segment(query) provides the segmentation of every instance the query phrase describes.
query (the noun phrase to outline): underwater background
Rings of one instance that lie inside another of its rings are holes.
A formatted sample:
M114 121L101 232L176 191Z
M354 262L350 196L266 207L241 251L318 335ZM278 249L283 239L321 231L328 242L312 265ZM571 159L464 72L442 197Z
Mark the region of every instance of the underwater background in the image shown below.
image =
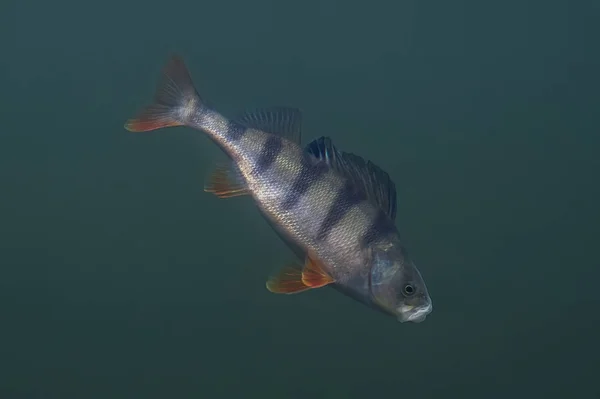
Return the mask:
M600 4L592 1L357 1L309 0L137 1L7 0L0 5L0 348L0 398L7 398L351 398L600 398L599 225L599 69ZM230 118L246 109L276 105L300 107L304 114L304 143L326 134L342 150L368 158L388 172L398 187L398 228L429 288L435 309L422 324L401 324L327 288L290 296L273 295L264 286L268 275L295 258L246 197L221 200L203 191L204 178L224 156L208 137L185 127L135 134L127 132L122 124L151 98L160 70L173 52L184 57L200 93Z

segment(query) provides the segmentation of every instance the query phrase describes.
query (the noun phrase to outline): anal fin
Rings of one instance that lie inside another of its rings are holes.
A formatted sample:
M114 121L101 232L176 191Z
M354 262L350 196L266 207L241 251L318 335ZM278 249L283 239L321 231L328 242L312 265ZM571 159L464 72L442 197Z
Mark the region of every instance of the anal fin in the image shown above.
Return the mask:
M249 191L238 175L237 171L233 166L223 165L219 165L212 171L205 184L204 191L212 193L220 198L227 198L246 195L249 195Z

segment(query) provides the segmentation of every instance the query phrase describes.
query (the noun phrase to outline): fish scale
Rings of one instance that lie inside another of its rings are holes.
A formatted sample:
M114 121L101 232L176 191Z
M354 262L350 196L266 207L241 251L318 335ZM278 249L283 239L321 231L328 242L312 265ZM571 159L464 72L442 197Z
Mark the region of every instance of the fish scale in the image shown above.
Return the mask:
M432 311L432 303L422 277L401 243L394 221L396 210L396 195L395 186L388 174L372 163L356 155L339 151L326 136L315 140L305 147L301 147L301 111L287 107L275 107L246 113L238 119L229 119L206 105L195 89L186 67L180 57L173 57L163 71L163 79L157 89L154 103L144 108L137 117L129 120L125 126L129 131L140 132L173 126L187 126L206 133L231 159L231 167L216 170L205 189L222 198L243 195L251 196L262 214L304 264L292 264L268 279L267 286L272 292L291 294L329 285L373 308L396 317L401 321L421 322Z

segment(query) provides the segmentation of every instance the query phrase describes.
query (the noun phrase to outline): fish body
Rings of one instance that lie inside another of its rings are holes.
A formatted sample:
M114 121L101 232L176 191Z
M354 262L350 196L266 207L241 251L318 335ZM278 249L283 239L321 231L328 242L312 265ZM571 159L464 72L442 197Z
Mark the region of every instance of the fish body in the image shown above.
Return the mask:
M422 277L402 246L394 221L396 210L395 186L387 174L373 164L355 155L339 151L327 137L322 137L303 147L300 142L301 115L298 110L280 107L249 112L237 119L229 119L207 106L195 89L186 67L180 57L173 57L164 69L163 79L157 90L154 103L148 106L135 118L128 121L125 126L129 131L148 131L164 127L184 125L205 132L231 159L231 167L217 169L206 189L222 198L250 194L266 219L297 255L305 259L304 265L286 267L267 281L267 287L275 293L295 293L329 285L367 305L395 316L401 321L421 322L432 309L431 300Z

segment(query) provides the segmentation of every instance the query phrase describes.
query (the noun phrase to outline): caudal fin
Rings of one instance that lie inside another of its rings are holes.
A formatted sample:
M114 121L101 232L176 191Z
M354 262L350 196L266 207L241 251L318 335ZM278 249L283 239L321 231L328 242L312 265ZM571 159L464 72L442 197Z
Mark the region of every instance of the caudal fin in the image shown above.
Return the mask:
M165 127L186 125L191 119L202 107L202 101L195 89L191 78L183 60L178 56L173 56L163 69L161 82L157 86L153 103L147 106L134 118L128 120L124 125L127 130L134 132L142 132L149 131Z

